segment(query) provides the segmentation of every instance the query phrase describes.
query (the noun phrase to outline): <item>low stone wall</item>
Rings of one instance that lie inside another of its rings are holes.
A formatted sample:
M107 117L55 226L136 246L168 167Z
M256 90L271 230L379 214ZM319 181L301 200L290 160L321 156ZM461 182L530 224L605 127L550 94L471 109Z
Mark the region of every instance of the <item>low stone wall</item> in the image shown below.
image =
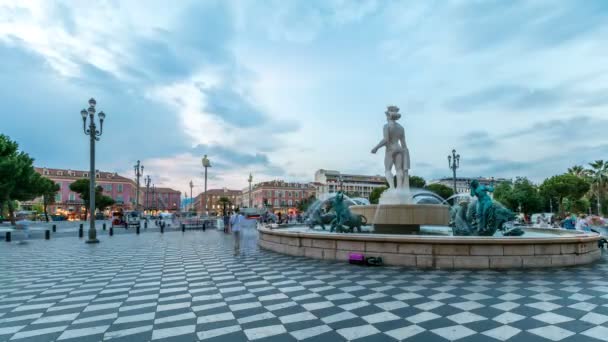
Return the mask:
M599 236L588 234L535 238L452 237L424 236L399 236L356 234L325 234L292 232L261 227L259 231L259 244L262 248L284 254L321 259L347 261L350 253L357 252L370 256L381 256L386 265L404 266L424 268L459 269L490 269L552 267L580 265L592 263L601 257L601 251L598 246Z

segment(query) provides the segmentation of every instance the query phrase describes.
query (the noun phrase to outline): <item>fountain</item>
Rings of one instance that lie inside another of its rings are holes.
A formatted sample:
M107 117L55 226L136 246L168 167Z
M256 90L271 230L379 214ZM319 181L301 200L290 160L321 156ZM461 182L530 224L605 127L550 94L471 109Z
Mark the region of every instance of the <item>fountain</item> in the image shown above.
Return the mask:
M378 204L359 205L341 192L335 193L314 203L306 213L306 224L281 228L262 225L258 229L260 236L259 243L262 248L290 255L322 259L347 261L352 252L382 258L385 264L425 268L469 268L473 269L551 267L587 264L598 260L602 255L597 243L601 238L598 234L558 229L518 228L509 223L516 217L511 211L491 199L488 193L494 191L491 186L483 186L475 181L471 182L470 194L458 194L451 197L456 204L450 209L445 200L429 191L409 188L409 176L410 160L403 127L396 121L401 117L398 106L389 106L386 112L387 123L384 127L384 137L371 151L375 154L380 148L385 147L384 167L389 187L382 195Z

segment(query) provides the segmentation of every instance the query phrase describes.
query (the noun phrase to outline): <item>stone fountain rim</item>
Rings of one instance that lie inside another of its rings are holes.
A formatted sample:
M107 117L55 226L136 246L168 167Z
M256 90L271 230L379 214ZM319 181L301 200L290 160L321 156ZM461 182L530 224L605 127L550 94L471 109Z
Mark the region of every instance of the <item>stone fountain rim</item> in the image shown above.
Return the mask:
M599 234L571 231L575 236L570 235L566 236L536 237L496 237L474 236L449 236L451 237L439 236L403 235L359 234L355 233L347 234L327 234L296 232L291 232L280 229L271 229L261 225L257 230L266 234L279 236L329 240L354 241L386 242L405 243L428 244L447 244L451 245L460 244L489 245L549 244L560 243L584 243L598 241L602 238ZM556 228L532 228L537 231L541 230L555 232Z

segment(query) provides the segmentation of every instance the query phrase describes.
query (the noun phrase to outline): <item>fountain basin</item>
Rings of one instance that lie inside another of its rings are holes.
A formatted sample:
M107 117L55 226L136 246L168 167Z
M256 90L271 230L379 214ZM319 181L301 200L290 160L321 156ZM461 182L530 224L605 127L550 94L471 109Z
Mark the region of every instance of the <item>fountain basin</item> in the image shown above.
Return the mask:
M601 251L598 246L599 235L558 229L533 229L537 234L541 232L548 236L520 237L439 236L372 234L338 234L321 231L308 232L291 229L271 229L265 226L259 226L259 247L284 254L321 259L342 261L346 262L350 253L362 253L366 256L381 256L386 265L402 266L422 268L453 269L507 269L572 266L592 263L601 257Z
M385 234L417 234L420 230L420 225L430 225L447 226L450 220L449 209L448 205L428 204L383 204L381 205L357 205L348 207L352 213L362 215L367 219L368 224L373 224L376 233Z

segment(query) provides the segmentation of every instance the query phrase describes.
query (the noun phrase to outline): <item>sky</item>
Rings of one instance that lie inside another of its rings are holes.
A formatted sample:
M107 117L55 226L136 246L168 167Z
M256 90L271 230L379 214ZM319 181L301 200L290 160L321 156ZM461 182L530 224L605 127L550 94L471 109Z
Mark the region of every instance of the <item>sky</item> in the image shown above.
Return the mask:
M608 158L608 4L605 0L523 1L482 0L426 1L317 0L163 1L108 0L94 1L0 1L0 133L10 136L43 167L87 170L89 159L88 137L83 134L80 112L91 96L97 100L97 108L107 113L102 135L97 145L96 168L133 177L133 165L140 159L153 183L189 192L188 183L193 180L195 193L203 190L201 157L207 154L211 161L208 188L245 188L251 172L255 182L269 180L312 181L315 170L323 168L370 175L383 174L383 152L369 153L381 138L387 105L400 106L412 163L410 173L430 179L451 176L446 157L454 148L461 155L459 176L528 177L537 183L571 166Z

